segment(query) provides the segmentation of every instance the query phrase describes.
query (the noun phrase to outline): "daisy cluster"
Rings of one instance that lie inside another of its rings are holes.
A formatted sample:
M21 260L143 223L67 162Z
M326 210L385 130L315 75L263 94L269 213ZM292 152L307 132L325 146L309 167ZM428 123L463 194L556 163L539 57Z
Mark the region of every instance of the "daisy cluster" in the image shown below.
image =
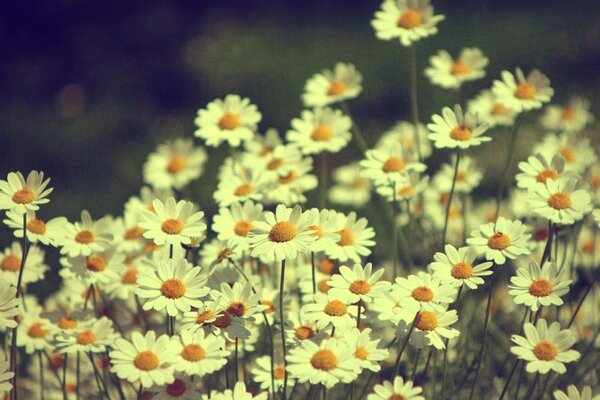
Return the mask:
M160 144L142 167L145 187L128 199L116 216L95 217L83 209L78 220L44 218L52 190L43 172L11 172L0 183L0 209L5 211L4 234L13 234L16 240L0 254L0 393L10 393L11 398L228 399L329 399L410 400L461 398L520 398L591 399L591 387L599 383L593 355L597 353L600 326L597 252L600 217L600 170L587 128L593 121L587 100L575 98L562 106L549 104L555 94L547 77L539 71L506 70L473 99L463 99L467 82L485 78L488 59L479 48L468 47L454 57L444 49L437 52L423 72L432 84L457 93L458 103L444 106L424 124L419 123L416 91L411 95L413 121L397 121L375 139L363 137L347 103L361 94L363 78L354 65L341 62L307 79L302 98L305 107L283 135L271 128L262 133L259 128L263 115L251 100L232 93L198 110L195 133ZM415 45L435 33L444 16L435 14L429 0L385 0L372 22L377 37L412 48L411 60L416 71ZM501 176L494 199L474 195L485 174L471 148L496 145L497 136L509 136L510 147L496 170ZM210 146L231 149L217 171L217 184L212 194L218 212L208 216L189 198L190 188L202 182ZM516 177L510 174L517 142L543 108L538 128L546 133L519 164ZM61 285L43 301L35 297L35 285L57 270ZM328 160L352 145L361 150L362 158L329 170ZM364 215L372 207L386 222L385 231L377 233ZM434 172L428 164L435 150L446 149L451 158ZM49 266L45 261L48 250L59 254L58 265ZM307 200L315 190L318 207Z

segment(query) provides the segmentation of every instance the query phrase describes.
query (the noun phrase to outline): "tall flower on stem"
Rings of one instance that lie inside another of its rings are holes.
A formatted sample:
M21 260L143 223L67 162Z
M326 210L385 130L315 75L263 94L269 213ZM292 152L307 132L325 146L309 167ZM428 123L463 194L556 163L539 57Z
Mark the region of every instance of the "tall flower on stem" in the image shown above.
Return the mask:
M21 172L13 172L9 173L6 181L0 179L0 210L12 210L20 214L24 214L28 210L35 211L39 209L39 205L48 203L50 201L46 197L52 192L53 188L46 188L51 179L43 180L44 176L43 172L31 171L26 180Z
M147 239L153 240L155 244L160 246L166 244L171 245L190 244L194 238L202 237L206 229L206 225L203 221L204 213L200 211L195 213L193 203L182 200L177 203L174 197L168 197L165 203L156 198L152 203L153 210L147 210L143 213L144 221L140 223L140 227L146 230L143 235Z

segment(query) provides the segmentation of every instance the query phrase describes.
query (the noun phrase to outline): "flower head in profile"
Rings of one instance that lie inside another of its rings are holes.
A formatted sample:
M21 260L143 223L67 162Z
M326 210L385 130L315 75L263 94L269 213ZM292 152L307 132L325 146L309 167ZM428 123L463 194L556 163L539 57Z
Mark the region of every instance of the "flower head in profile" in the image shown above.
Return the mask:
M424 310L434 310L443 311L454 299L456 292L456 286L443 283L440 279L423 272L416 274L412 274L407 277L397 277L394 286L398 290L398 294L402 299L401 303L406 307L411 308L420 308Z
M541 108L543 104L549 102L555 92L550 85L550 80L537 69L532 70L526 78L520 68L516 68L515 75L506 70L501 73L501 80L494 81L492 90L499 100L508 107L520 112L535 109Z
M468 111L464 114L460 105L456 105L453 110L448 107L442 108L442 115L435 114L431 117L433 122L426 125L430 132L429 139L433 141L436 148L455 148L464 149L482 144L491 140L491 138L483 135L488 130L488 124L479 122L477 115Z
M321 72L314 75L306 82L302 99L306 107L320 107L357 97L362 90L362 77L353 64L345 63L339 63L336 64L333 70L325 69Z
M283 388L286 371L282 362L280 363L275 362L273 365L273 374L271 372L271 360L270 356L266 355L255 359L255 366L250 371L253 381L259 384L262 390L270 390L272 381L271 379L273 375L275 389L276 391ZM288 377L288 385L293 385L294 380Z
M346 146L351 139L351 135L350 131L352 124L351 119L340 111L329 108L317 108L312 111L308 110L303 111L301 117L293 119L291 123L292 129L287 132L287 138L289 142L297 145L304 154L316 154L324 152L336 153Z
M339 274L333 274L328 284L331 288L330 293L334 296L338 295L343 296L347 296L351 303L362 301L366 303L370 303L374 297L380 297L385 295L391 288L391 283L386 281L379 281L384 272L383 267L373 272L371 263L367 263L364 267L359 264L354 264L352 269L346 266L341 266L339 270Z
M413 381L408 380L406 381L400 376L396 376L392 382L388 381L385 381L381 384L374 385L373 392L367 398L367 400L396 400L394 399L403 400L425 400L425 397L421 395L423 391L422 387L414 385Z
M54 190L46 187L50 183L50 179L43 180L44 176L43 172L31 171L28 175L26 179L21 172L10 172L6 181L0 179L0 210L12 210L19 214L23 214L28 210L35 211L39 209L39 205L49 203L47 196Z
M25 229L27 236L27 240L33 244L39 242L45 245L57 246L61 243L64 235L64 227L68 222L65 217L57 217L50 220L44 220L37 216L35 211L28 210L26 213L26 224ZM15 237L22 238L24 234L23 225L23 215L9 210L6 214L7 219L3 221L6 225L14 230Z
M451 56L446 50L440 50L437 54L430 57L430 66L425 69L425 74L433 84L448 89L458 89L464 82L477 80L485 77L485 68L488 64L489 60L485 57L480 49L476 48L463 48L456 59Z
M566 371L565 363L573 362L580 358L580 353L571 349L576 340L571 331L567 329L561 331L560 322L553 322L549 327L545 319L539 319L535 326L531 323L527 322L524 326L524 332L525 336L517 335L512 335L511 339L516 345L511 348L511 352L520 359L526 361L526 372L531 373L538 372L542 374L547 374L551 370L559 374L564 374Z
M519 268L516 272L516 276L511 277L511 282L509 294L513 296L516 304L523 304L531 308L534 312L543 306L555 305L559 306L564 303L561 297L565 296L569 291L569 286L572 281L567 279L559 273L555 262L547 262L540 268L536 263L532 262L528 268Z
M512 221L500 216L496 223L492 222L482 225L477 229L472 231L471 237L467 239L467 243L475 248L478 254L484 254L487 260L494 261L497 265L501 265L505 263L507 258L514 259L522 255L530 254L529 244L530 234L526 233L527 227L518 220Z
M193 239L202 238L206 229L206 225L203 221L204 214L202 211L194 212L194 204L187 201L181 200L177 203L174 197L168 197L164 203L157 198L152 202L153 210L145 210L143 215L145 220L140 223L141 228L145 229L143 236L148 239L153 240L156 245L161 246L166 244L171 245L190 244Z
M196 118L195 123L198 128L195 132L195 136L204 139L207 145L215 148L224 142L233 147L239 147L242 143L253 139L257 126L260 121L262 116L255 105L251 104L249 99L231 94L226 96L224 100L218 99L210 102L205 109L200 109Z
M345 330L355 325L358 307L350 302L347 296L335 296L329 293L316 293L314 296L314 302L306 304L302 307L301 311L304 316L306 321L315 323L318 329L324 329L332 326L338 329Z
M576 180L571 178L563 178L556 180L548 180L544 183L540 182L535 185L528 195L528 203L530 207L534 212L555 223L563 225L570 225L582 219L592 208L591 197L587 191L582 189L576 191Z
M379 39L386 40L398 39L403 46L409 46L414 42L437 33L437 23L446 18L442 15L434 15L433 10L429 0L384 0L380 10L376 12L375 19L371 22Z

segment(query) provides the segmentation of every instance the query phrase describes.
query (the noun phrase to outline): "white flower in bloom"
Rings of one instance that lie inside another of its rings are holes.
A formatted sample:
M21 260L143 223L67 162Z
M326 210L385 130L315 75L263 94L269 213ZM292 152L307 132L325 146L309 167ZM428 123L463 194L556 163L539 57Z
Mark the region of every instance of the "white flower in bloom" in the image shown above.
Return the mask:
M421 273L408 275L407 277L397 277L394 285L397 289L400 297L404 306L410 308L418 308L429 311L434 310L442 311L454 300L457 288L452 285L442 283L440 279L436 278L429 274L422 272Z
M111 371L121 379L127 380L135 385L141 384L142 387L150 387L153 385L162 385L172 383L174 379L173 371L177 353L172 341L167 335L162 335L156 339L156 331L150 330L143 336L138 332L133 332L131 336L131 341L119 338L115 341L109 354L112 366Z
M253 140L245 142L244 146L247 153L255 157L265 157L271 153L275 147L283 144L283 142L279 135L278 129L272 128L268 128L263 136L262 134L256 133Z
M467 244L474 246L478 254L484 254L487 260L494 261L497 265L501 265L505 263L507 258L511 259L515 259L520 256L530 254L529 243L531 235L526 232L527 227L518 220L514 221L509 220L503 217L499 217L496 223L491 222L480 226L479 228L471 232L471 237L467 239Z
M271 357L267 355L255 359L255 366L249 371L252 375L252 380L260 385L260 389L269 391L271 388L271 379L273 375L275 387L275 391L279 390L283 387L286 371L283 363L274 363L273 368L273 373L271 373ZM293 385L295 380L288 377L288 385Z
M485 57L480 49L476 48L463 48L458 56L455 60L446 50L441 50L435 55L429 58L431 66L426 68L424 72L427 77L431 80L432 84L440 86L449 89L455 89L460 87L464 82L477 80L485 77L485 68L488 64L489 60Z
M219 370L224 367L227 362L227 358L231 353L224 349L225 345L225 339L214 335L210 333L206 334L204 330L199 329L192 333L184 330L179 337L175 337L172 341L173 350L177 355L174 361L175 371L184 373L190 376L197 376L201 377Z
M420 386L414 386L414 382L409 380L405 381L401 376L396 376L393 382L385 381L381 384L375 385L373 389L374 393L370 394L366 400L426 400L421 394L423 390Z
M590 386L584 386L581 392L577 389L575 385L568 385L566 393L561 390L556 390L553 394L555 400L600 400L600 394L596 395L597 396L592 397L592 391Z
M23 318L19 323L19 333L16 341L18 347L25 347L25 352L30 355L40 350L49 350L53 348L51 341L58 328L47 319L40 316L36 313L29 312L23 314Z
M0 280L15 286L17 285L18 276L21 270L21 266L23 254L20 242L15 241L0 254ZM22 286L39 281L43 279L46 272L49 268L44 262L44 252L39 247L31 246L28 251L22 276Z
M64 279L72 278L79 279L89 284L108 284L118 279L118 274L124 268L125 256L110 250L100 253L93 253L86 257L80 256L72 258L67 258L63 257L60 261L64 268L60 270L60 274Z
M409 162L405 160L403 148L399 143L386 148L367 150L365 154L366 158L360 162L360 166L363 168L362 175L372 180L377 185L391 185L395 182L401 181L406 179L406 173L410 171L424 172L427 166L419 162Z
M423 310L418 312L414 323L415 325L411 338L411 343L418 348L422 348L426 346L432 346L438 349L444 349L445 347L443 339L452 339L459 336L460 332L456 329L449 326L459 321L456 310L446 310L442 309L429 311ZM399 332L405 331L406 323L399 326Z
M531 308L534 312L543 306L555 305L559 306L564 303L561 297L565 296L569 291L569 285L573 282L559 273L555 262L547 262L540 268L535 262L531 262L528 268L519 268L516 272L516 276L511 277L511 282L509 294L513 296L516 304L523 304Z
M143 165L144 175L144 182L155 188L172 188L180 190L193 180L198 178L202 173L204 164L207 160L207 156L205 150L199 147L194 147L192 139L178 138L162 144L157 147L157 152L149 154L147 162Z
M386 40L399 39L402 46L410 46L413 42L437 33L437 23L444 19L444 15L433 15L433 9L429 0L385 0L382 4L380 10L376 12L375 17L371 22L379 39Z
M360 300L366 303L370 303L374 297L380 297L390 290L391 286L390 282L379 280L385 271L382 267L376 271L372 272L372 264L368 263L363 267L359 264L354 264L352 269L346 266L341 266L339 270L339 274L332 275L331 279L328 283L331 288L330 292L333 297L337 296L348 297L349 302L354 303Z
M337 231L339 230L338 223L338 214L333 210L323 209L319 211L317 208L311 210L315 215L315 222L308 228L317 239L310 245L310 251L315 253L324 251L331 246L340 240L340 235Z
M578 132L584 129L590 123L595 119L589 110L590 104L588 100L583 98L576 97L569 100L569 102L563 106L549 105L545 110L545 112L541 119L542 126L547 130L563 132Z
M425 159L432 155L431 143L428 138L428 132L424 124L418 123L417 135L415 135L415 125L407 121L399 121L390 129L382 134L376 143L375 148L378 149L391 147L398 143L403 147L405 157L409 161L414 161L418 160L417 147L417 138L419 144L421 157Z
M174 316L190 311L192 307L197 307L201 305L201 298L209 293L210 289L206 287L206 276L200 275L201 267L195 267L185 259L174 260L169 259L156 262L155 269L149 269L140 274L137 280L137 287L135 294L145 300L143 307L146 311L152 309L159 311L166 309L167 315Z
M354 357L359 363L361 368L376 372L380 371L381 369L380 363L388 357L389 353L387 349L380 348L379 344L382 339L371 339L372 331L369 327L361 331L357 327L350 330L345 332L344 331L343 339L350 348L354 349Z
M311 230L306 229L314 222L315 218L314 212L310 211L302 211L301 206L296 206L292 209L282 205L278 205L275 213L267 211L264 215L264 220L257 220L252 222L254 228L250 233L250 242L253 257L263 256L270 260L295 259L299 253L307 252L310 246L316 239Z
M361 261L361 257L365 257L371 254L370 247L374 246L376 242L371 239L375 236L375 231L369 226L366 218L357 219L356 212L350 212L347 216L338 212L338 222L341 229L338 232L340 236L339 240L335 245L330 247L325 250L326 255L331 258L343 262L350 260L358 263Z
M591 198L589 194L586 190L575 190L576 180L569 178L562 178L557 180L548 180L544 183L537 183L529 193L528 200L528 204L534 212L555 223L563 225L570 225L582 219L592 208Z
M220 207L226 207L235 202L242 202L247 200L251 200L257 202L262 201L267 187L272 181L267 175L260 170L256 171L250 170L238 164L232 164L233 160L228 159L220 170L218 189L214 192L213 197Z
M214 292L213 297L218 298L224 306L227 313L233 316L253 321L255 319L255 315L268 308L260 303L262 293L253 293L252 286L249 282L242 283L236 282L232 285L222 282L219 292Z
M341 63L337 63L333 70L325 69L321 72L314 75L306 82L302 98L306 107L320 107L348 99L356 98L362 90L362 77L353 64Z
M219 210L219 214L215 215L213 219L212 230L218 234L218 239L229 244L227 246L236 247L238 251L248 250L249 246L248 235L253 228L252 221L259 219L263 211L263 206L260 204L255 204L251 201L246 201L243 203L233 202L229 208L224 207Z
M459 287L464 285L470 289L476 289L478 285L482 285L484 281L483 277L491 275L493 273L490 269L494 263L490 262L484 262L474 265L478 253L471 247L464 247L457 249L448 243L444 249L444 253L439 252L434 255L434 261L429 266L434 271L433 276L440 279L443 283Z
M90 320L78 325L76 328L63 331L55 336L55 340L57 349L60 353L76 353L80 351L87 353L102 353L106 351L107 346L112 346L115 339L120 336L114 332L111 320L105 317L101 317L103 318Z
M0 395L9 392L12 388L11 380L15 374L9 370L10 366L10 361L6 360L2 352L0 352Z
M341 166L333 170L332 177L334 183L329 189L328 197L331 202L335 204L348 205L357 208L363 207L370 200L372 183L368 178L360 176L361 169L358 162L353 162L349 164Z
M376 189L377 193L384 197L391 202L401 202L410 200L419 194L425 191L428 186L429 180L429 176L421 174L417 172L410 172L405 174L405 179L397 182L393 185L378 186ZM394 188L396 193L394 195Z
M261 119L261 115L256 106L250 103L249 99L241 97L237 95L227 95L224 100L219 99L215 100L208 104L206 109L200 109L196 118L195 123L198 128L195 132L195 136L204 139L208 146L215 147L226 141L231 147L239 147L242 142L249 141L253 139L257 126Z
M519 112L534 109L541 108L543 104L549 102L555 92L550 86L550 80L537 69L532 70L526 78L520 68L515 68L515 75L506 70L502 71L501 76L502 80L496 80L494 81L492 90L499 100L509 108L513 109Z
M165 203L157 199L152 202L154 211L148 210L144 211L144 221L140 222L140 227L145 229L143 236L148 239L153 240L156 245L161 246L166 244L171 245L190 244L193 239L202 238L206 229L206 225L203 221L204 214L202 211L194 212L194 207L193 203L182 200L178 202L172 197L168 197Z
M233 390L229 389L226 390L222 393L215 393L211 396L213 400L267 400L269 394L265 392L259 394L255 396L251 393L247 391L245 384L241 381L238 381L235 385Z
M16 297L16 287L11 286L7 281L1 279L0 284L0 332L4 332L8 328L13 328L18 325L15 318L19 313L19 301Z
M37 217L35 211L29 210L26 213L26 224L27 238L29 242L35 243L39 242L45 245L50 245L55 246L60 244L64 235L64 227L68 222L65 217L60 217L54 218L48 221L45 221ZM24 233L23 226L23 215L9 210L6 214L7 219L3 221L7 226L13 229L15 237L22 238Z
M524 326L524 330L525 336L516 335L512 335L511 340L517 345L510 348L511 352L526 362L526 371L530 373L538 372L542 374L546 374L551 370L559 374L564 374L566 371L565 363L573 362L580 358L580 353L571 349L576 340L571 331L567 329L561 331L560 322L553 322L549 327L545 319L539 319L535 326L527 321Z
M6 181L0 179L0 210L12 210L19 214L23 214L28 210L34 211L39 209L39 205L48 203L50 201L46 197L52 192L53 188L46 188L51 179L43 179L44 175L43 172L31 171L26 180L21 172L10 172Z
M442 108L442 115L433 114L432 119L433 123L429 123L427 127L431 133L429 135L429 139L433 141L436 148L457 148L464 149L482 144L491 140L491 138L483 135L487 130L489 126L485 123L480 123L476 114L472 114L469 110L464 114L460 105L456 105L453 110L448 107Z
M519 169L523 172L516 174L517 186L523 189L532 190L537 183L545 183L549 180L556 180L563 176L576 177L576 175L570 171L564 171L565 163L565 159L559 154L554 155L549 163L545 155L539 153L528 157L527 161L523 161L518 164Z
M306 304L302 307L301 311L305 317L306 321L314 322L318 329L325 329L331 325L337 329L344 330L356 325L356 316L358 311L358 307L350 302L347 296L336 296L329 294L316 293L314 296L314 302Z
M552 159L555 155L560 154L565 160L565 171L574 171L581 174L585 172L588 167L594 166L597 160L597 155L593 145L588 137L574 135L567 133L560 134L562 135L549 134L544 137L542 141L537 143L533 148L533 154L540 153L548 159Z
M69 257L84 256L88 256L94 252L101 252L109 248L113 237L111 220L108 216L95 221L91 218L90 213L86 210L81 211L81 222L69 223L64 227L65 235L62 240L61 254L67 255Z
M337 153L348 144L352 136L350 132L352 125L352 120L340 111L329 108L318 108L313 111L307 110L303 111L300 118L293 119L291 123L292 129L287 132L286 137L289 142L298 146L304 154L315 154L323 152Z
M488 124L490 128L498 125L501 126L509 126L513 125L517 113L514 109L510 108L494 95L493 91L485 89L473 99L468 102L468 111L477 115L480 121Z
M481 169L478 166L474 158L467 156L461 156L458 171L456 175L455 186L454 190L458 193L471 193L473 189L479 186L483 173ZM451 191L452 183L454 179L454 172L456 160L456 155L453 154L448 163L444 163L439 171L435 175L432 181L433 185L440 191L448 193Z
M318 181L315 175L310 173L313 169L313 160L309 156L298 160L297 162L288 164L285 169L288 171L283 174L276 177L272 176L272 181L267 187L267 192L264 201L265 204L282 204L290 206L300 203L304 203L307 199L304 193L314 189L318 186Z

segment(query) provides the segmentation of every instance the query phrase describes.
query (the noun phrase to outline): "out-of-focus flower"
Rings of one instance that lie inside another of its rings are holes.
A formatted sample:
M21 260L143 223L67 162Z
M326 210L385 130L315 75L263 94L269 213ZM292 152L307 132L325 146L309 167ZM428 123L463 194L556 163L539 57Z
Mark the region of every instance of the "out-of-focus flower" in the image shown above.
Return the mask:
M446 50L440 50L437 54L430 57L430 62L431 66L427 67L424 72L433 84L449 89L455 89L460 87L464 82L477 80L485 77L485 68L488 64L489 60L485 57L480 49L476 48L463 48L458 56L455 60Z
M325 69L321 72L314 75L306 82L302 98L306 107L319 107L357 97L362 90L362 77L353 64L341 63L336 64L333 70Z

